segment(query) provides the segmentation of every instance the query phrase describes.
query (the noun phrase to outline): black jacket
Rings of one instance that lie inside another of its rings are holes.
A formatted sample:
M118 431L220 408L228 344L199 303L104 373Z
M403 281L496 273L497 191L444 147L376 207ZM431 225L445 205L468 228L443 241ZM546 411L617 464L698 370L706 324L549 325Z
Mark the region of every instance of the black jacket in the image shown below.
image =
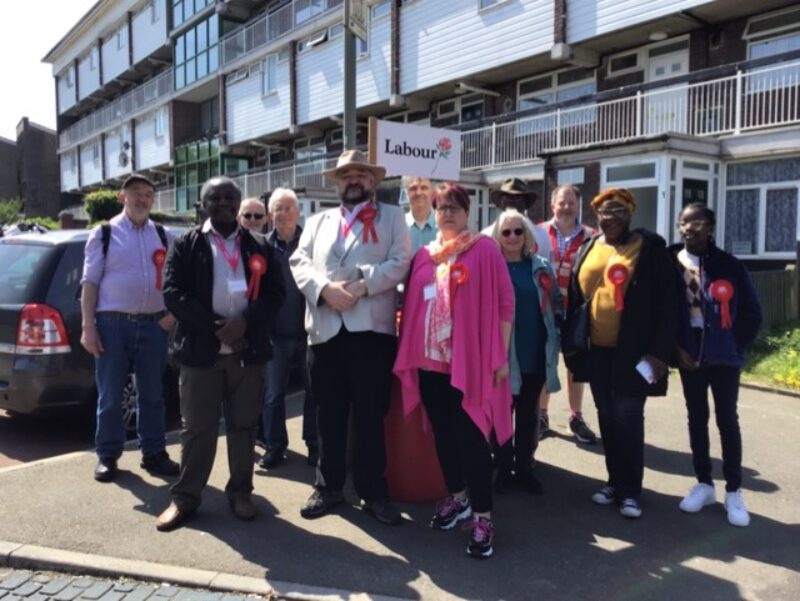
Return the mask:
M702 298L704 326L699 340L692 330L686 298L686 286L677 255L685 245L677 244L670 247L670 255L673 260L680 289L680 330L678 344L702 365L716 365L743 366L745 359L745 349L753 342L763 321L761 307L749 274L741 261L710 242L705 255L699 259L707 279ZM712 282L723 279L732 284L734 292L729 304L732 327L726 330L721 327L720 304L710 294L709 287Z
M166 307L178 319L174 343L174 354L177 361L185 366L202 367L212 365L219 352L220 344L215 334L218 327L215 322L222 317L213 312L212 298L213 280L213 256L207 237L198 226L175 240L168 252L165 265L163 294ZM266 259L267 270L261 277L258 299L249 303L243 314L247 323L246 335L248 346L240 355L243 364L263 363L271 358L272 352L269 340L269 334L277 311L284 299L284 285L280 269L275 268L275 259L273 249L257 240L243 228L240 241L241 253L246 281L250 279L248 260L253 253L259 253Z
M635 368L644 355L651 355L665 363L669 361L676 340L678 328L678 290L674 269L663 238L646 230L638 229L634 231L642 237L641 250L630 282L625 293L617 345L614 350L612 373L615 388L622 392L652 396L662 396L667 393L667 376L652 384L648 384ZM602 234L598 234L583 243L577 254L568 292L568 304L567 321L573 318L576 309L585 301L577 283L577 276L590 248ZM589 381L590 369L588 358L589 353L580 353L565 358L565 362L573 373L576 381Z
M278 312L272 334L276 337L306 337L306 332L304 323L305 319L306 299L297 286L289 267L289 258L296 249L303 229L297 225L294 237L286 246L285 252L281 252L278 242L277 230L273 229L266 237L267 242L274 248L274 252L276 269L280 267L285 286L286 297Z

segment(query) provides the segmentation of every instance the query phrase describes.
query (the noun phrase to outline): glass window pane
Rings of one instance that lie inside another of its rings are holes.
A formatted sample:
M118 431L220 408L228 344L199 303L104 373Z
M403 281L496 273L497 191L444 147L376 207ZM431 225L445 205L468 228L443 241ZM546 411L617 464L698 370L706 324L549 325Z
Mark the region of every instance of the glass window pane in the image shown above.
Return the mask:
M208 71L213 72L217 70L219 65L218 54L218 46L214 46L208 50Z
M196 63L195 59L192 59L187 62L185 66L186 72L185 77L186 81L186 85L193 83L196 79Z
M197 25L195 29L197 50L198 52L202 51L206 49L208 44L208 39L207 30L208 24L206 20Z
M194 29L191 29L185 33L186 47L186 57L189 58L196 55L196 38Z
M635 165L625 165L607 168L607 181L618 181L654 178L656 173L656 167L655 163L646 163Z
M796 188L767 190L765 252L795 252L796 244L797 220L797 205L798 193Z
M197 60L197 79L200 79L204 77L208 74L208 56L206 52L203 52L198 55Z
M219 29L218 18L216 14L213 14L208 20L208 35L209 45L213 45L218 43L219 38Z
M758 246L757 246L759 190L755 189L727 191L726 198L725 232L724 236L725 242L724 247L726 251L739 255L749 255L756 254Z
M182 2L178 1L173 4L173 27L179 26L183 21L183 9Z
M176 66L174 70L175 80L175 88L180 89L186 85L185 78L184 68L181 64L181 66Z
M182 64L185 60L184 41L184 36L180 36L176 39L174 48L175 64Z
M739 185L800 180L800 158L786 158L788 159L767 160L742 163L732 163L728 165L727 180L727 185Z
M190 19L193 14L193 4L192 0L184 0L183 20L186 21Z

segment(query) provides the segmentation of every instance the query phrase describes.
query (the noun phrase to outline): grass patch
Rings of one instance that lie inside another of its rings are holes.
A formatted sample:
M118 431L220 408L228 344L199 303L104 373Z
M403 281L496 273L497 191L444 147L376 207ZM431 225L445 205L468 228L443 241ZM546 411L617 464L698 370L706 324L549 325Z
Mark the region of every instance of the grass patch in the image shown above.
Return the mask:
M793 322L763 332L759 335L748 353L748 358L743 370L743 378L750 380L796 391L800 391L800 322Z

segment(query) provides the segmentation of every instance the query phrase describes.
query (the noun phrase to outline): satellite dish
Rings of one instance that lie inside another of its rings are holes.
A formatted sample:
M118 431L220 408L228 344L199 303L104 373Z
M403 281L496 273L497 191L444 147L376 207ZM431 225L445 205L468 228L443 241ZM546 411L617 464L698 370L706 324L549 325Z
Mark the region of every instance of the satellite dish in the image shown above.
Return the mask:
M118 160L120 167L125 167L127 166L129 162L129 158L127 154L124 151L119 154Z

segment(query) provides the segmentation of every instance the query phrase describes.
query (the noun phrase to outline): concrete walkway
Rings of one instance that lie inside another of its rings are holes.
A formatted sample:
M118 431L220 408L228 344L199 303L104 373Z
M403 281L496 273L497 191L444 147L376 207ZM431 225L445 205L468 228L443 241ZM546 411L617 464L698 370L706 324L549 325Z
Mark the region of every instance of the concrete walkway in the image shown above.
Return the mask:
M400 527L383 527L356 507L348 506L313 522L301 519L297 510L310 493L313 474L301 454L299 402L291 405L290 436L293 446L288 461L268 474L258 470L255 491L262 516L249 525L236 520L229 510L223 493L227 472L224 439L220 439L217 462L199 514L182 529L166 534L155 531L153 518L169 503L168 482L140 471L138 452L126 452L120 463L123 470L115 484L99 484L92 479L93 454L79 453L0 470L0 542L0 564L134 576L219 589L304 598L325 595L332 599L379 598L426 599L700 599L707 600L760 599L795 601L800 590L800 481L797 454L800 437L800 407L796 398L743 389L740 408L745 454L745 497L753 519L749 529L728 526L721 503L693 516L680 513L676 505L693 482L685 416L678 380L672 381L670 397L648 400L644 515L638 522L622 519L613 507L595 507L588 498L605 477L601 446L577 446L564 430L567 415L563 393L551 401L551 425L559 435L543 440L536 455L546 495L537 498L518 492L496 498L495 521L497 532L495 556L486 562L469 559L465 552L465 532L435 532L426 527L432 504L401 505L409 520ZM711 452L719 458L719 445L714 431ZM593 411L587 411L589 425L597 426Z

